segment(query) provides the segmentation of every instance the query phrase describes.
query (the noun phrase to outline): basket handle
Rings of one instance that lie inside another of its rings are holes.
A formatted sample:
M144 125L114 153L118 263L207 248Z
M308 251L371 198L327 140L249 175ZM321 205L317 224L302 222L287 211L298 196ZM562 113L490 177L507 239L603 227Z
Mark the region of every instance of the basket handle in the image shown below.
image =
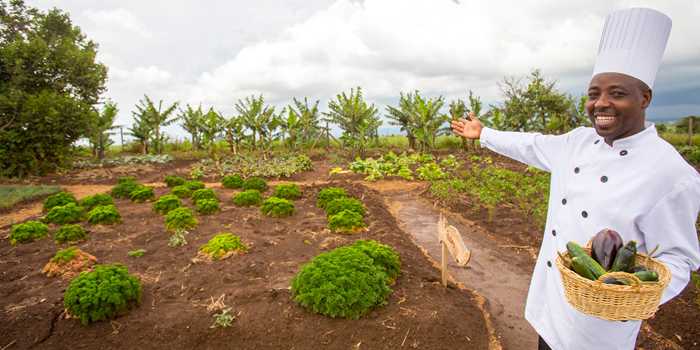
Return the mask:
M624 280L630 283L630 286L639 287L642 283L640 279L636 275L625 272L619 271L614 272L609 272L604 274L599 277L597 281L603 283L603 280L608 277L612 277L618 279Z

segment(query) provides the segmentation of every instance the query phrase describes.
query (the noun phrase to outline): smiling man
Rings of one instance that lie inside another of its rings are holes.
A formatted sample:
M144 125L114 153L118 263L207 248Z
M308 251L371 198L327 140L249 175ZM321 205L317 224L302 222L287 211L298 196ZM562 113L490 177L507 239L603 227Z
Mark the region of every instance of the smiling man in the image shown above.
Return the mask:
M544 236L533 274L524 315L540 336L539 349L633 349L642 321L608 321L579 312L566 302L560 274L554 263L558 252L566 251L566 242L573 241L584 245L600 230L608 228L618 231L625 241L636 240L639 251L645 253L659 246L655 257L666 265L673 274L660 302L665 303L683 290L690 278L690 272L700 267L700 249L695 225L700 209L700 175L679 154L672 146L659 137L653 124L645 121L645 111L652 99L652 87L670 33L671 19L656 10L636 8L613 12L606 20L593 75L588 88L587 112L594 127L576 129L564 135L544 135L536 133L505 132L486 128L474 117L452 122L453 131L463 137L480 140L481 145L501 154L551 173L549 204Z

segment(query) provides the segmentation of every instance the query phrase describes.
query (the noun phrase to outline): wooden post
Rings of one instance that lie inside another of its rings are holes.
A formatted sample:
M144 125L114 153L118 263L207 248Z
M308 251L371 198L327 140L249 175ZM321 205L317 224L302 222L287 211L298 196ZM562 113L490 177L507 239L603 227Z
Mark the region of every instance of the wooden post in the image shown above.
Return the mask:
M443 288L447 286L447 255L448 255L446 242L445 241L441 241L441 275Z

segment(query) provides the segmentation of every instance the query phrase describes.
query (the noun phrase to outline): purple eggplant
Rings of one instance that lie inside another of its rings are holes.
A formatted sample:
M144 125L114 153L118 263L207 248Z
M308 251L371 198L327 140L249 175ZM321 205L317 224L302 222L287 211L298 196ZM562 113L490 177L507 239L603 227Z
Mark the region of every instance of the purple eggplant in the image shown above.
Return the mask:
M593 237L591 247L591 255L605 270L609 270L612 266L618 251L623 245L623 241L620 235L616 231L609 229L603 229Z

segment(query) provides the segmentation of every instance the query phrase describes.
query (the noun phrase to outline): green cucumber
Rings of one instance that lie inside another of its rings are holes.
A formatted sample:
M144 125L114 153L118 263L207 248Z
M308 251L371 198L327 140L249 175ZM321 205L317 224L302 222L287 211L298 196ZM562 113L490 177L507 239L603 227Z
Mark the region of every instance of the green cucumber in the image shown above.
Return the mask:
M571 262L573 270L578 274L581 276L590 280L596 280L593 273L583 261L583 259L579 257L574 257Z
M658 280L658 275L655 271L651 271L647 270L648 271L639 271L634 273L634 275L640 279L641 281L648 282L657 282Z
M603 279L603 283L607 284L624 285L628 285L630 284L626 281L622 279L618 279L614 277L607 277Z
M627 272L631 270L635 265L635 259L637 251L636 247L636 243L633 239L626 244L618 251L610 271L622 271Z
M566 247L571 258L578 257L589 256L586 252L581 246L576 243L572 241L571 241L567 243Z

